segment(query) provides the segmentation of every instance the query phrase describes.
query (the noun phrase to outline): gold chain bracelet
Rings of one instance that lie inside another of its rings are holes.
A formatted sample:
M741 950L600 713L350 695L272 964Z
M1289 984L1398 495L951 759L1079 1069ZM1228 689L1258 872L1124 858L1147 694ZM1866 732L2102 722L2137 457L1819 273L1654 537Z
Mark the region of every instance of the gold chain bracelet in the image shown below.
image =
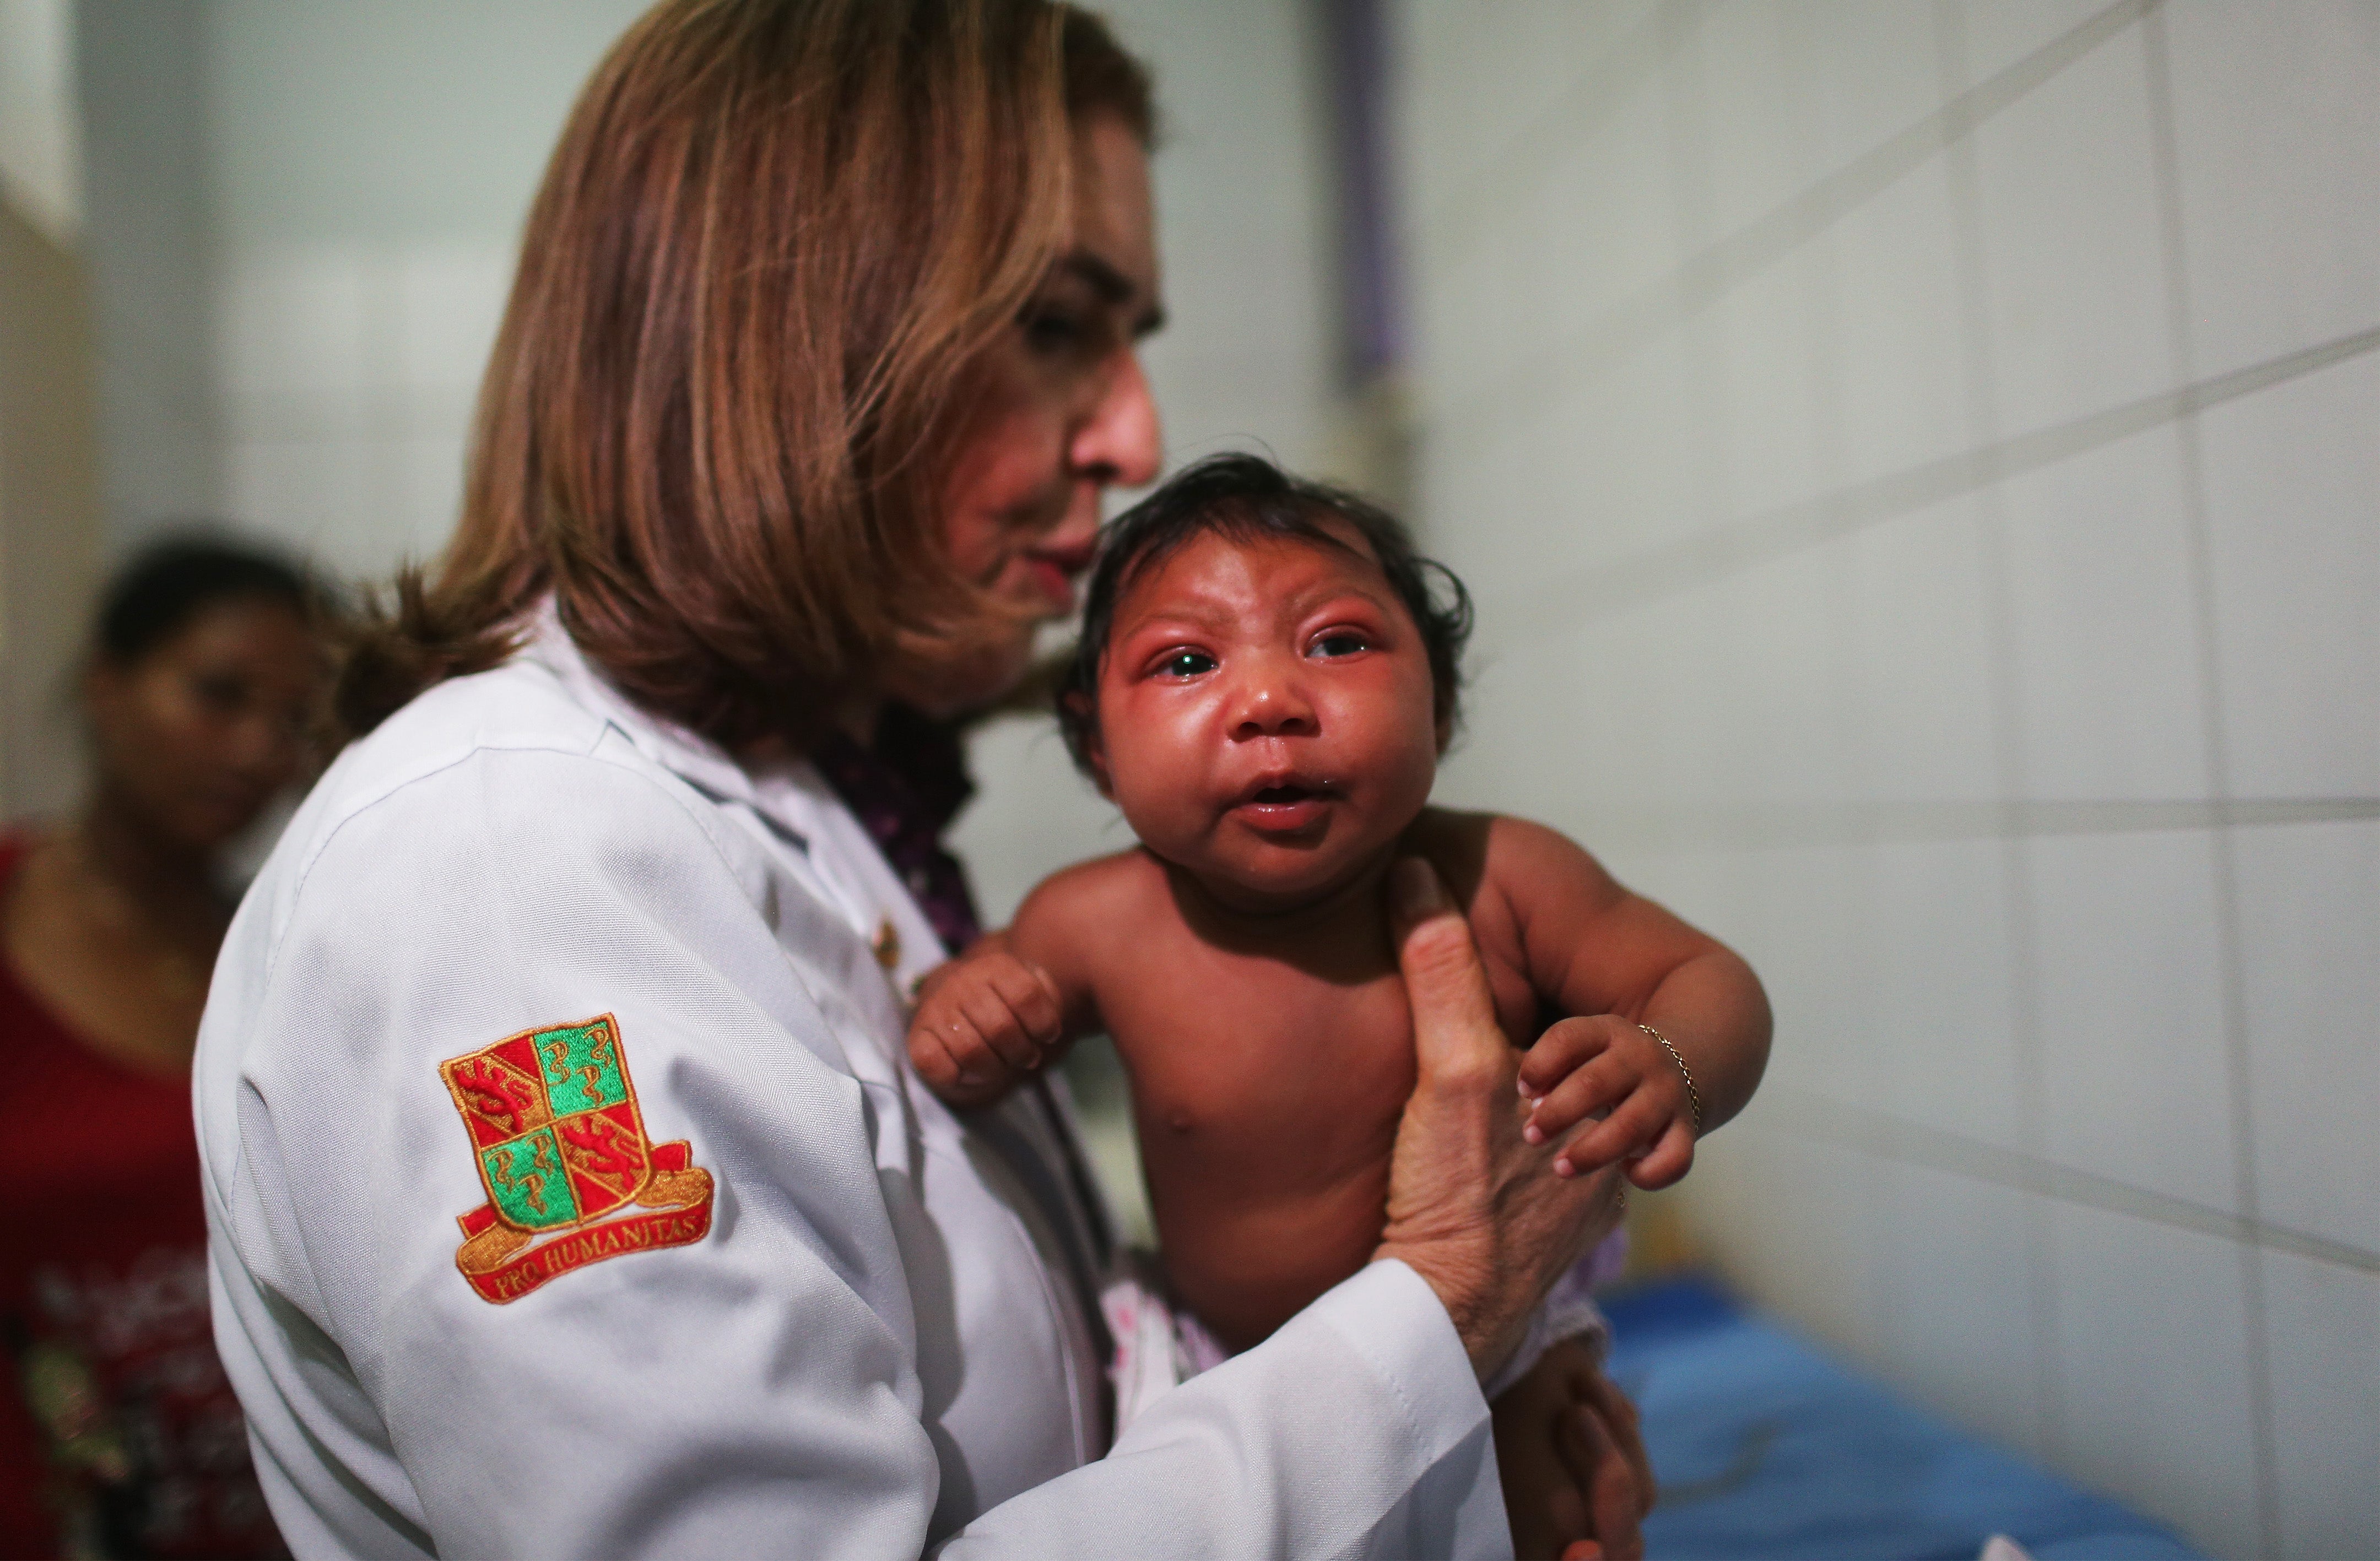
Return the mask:
M1686 1061L1668 1038L1652 1026L1639 1022L1637 1027L1661 1046L1670 1058L1682 1077L1689 1098L1692 1112L1694 1134L1699 1138L1704 1110L1699 1093Z

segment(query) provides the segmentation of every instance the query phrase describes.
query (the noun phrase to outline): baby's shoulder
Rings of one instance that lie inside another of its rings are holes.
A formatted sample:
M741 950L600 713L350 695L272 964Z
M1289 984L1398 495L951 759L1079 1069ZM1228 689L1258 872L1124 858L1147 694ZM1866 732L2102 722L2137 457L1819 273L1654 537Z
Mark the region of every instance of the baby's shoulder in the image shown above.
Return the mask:
M1471 907L1482 893L1529 892L1550 879L1601 873L1592 855L1568 836L1545 825L1513 816L1432 807L1426 808L1406 835L1409 847L1432 862L1460 902Z
M1511 815L1427 809L1407 838L1413 847L1435 865L1485 946L1520 948L1530 927L1564 925L1595 915L1621 892L1599 862L1585 848L1558 829Z
M1050 876L1033 889L1019 907L1011 927L1012 937L1037 945L1059 943L1087 950L1101 944L1123 928L1142 924L1162 902L1163 873L1144 850L1136 848L1067 866Z

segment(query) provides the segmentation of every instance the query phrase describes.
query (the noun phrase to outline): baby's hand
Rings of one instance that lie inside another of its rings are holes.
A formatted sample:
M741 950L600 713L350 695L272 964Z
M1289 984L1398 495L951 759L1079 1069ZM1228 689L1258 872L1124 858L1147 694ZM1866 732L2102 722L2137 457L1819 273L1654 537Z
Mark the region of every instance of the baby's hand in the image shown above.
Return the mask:
M968 954L941 966L925 979L906 1042L912 1065L935 1094L952 1107L974 1110L996 1103L1025 1078L1044 1066L1062 1039L1062 1009L1058 987L1048 973L1015 957L994 934Z
M1523 1134L1532 1144L1551 1140L1598 1112L1608 1113L1568 1144L1553 1167L1559 1176L1585 1175L1609 1163L1625 1160L1628 1180L1647 1192L1672 1185L1687 1173L1694 1158L1694 1114L1684 1073L1664 1047L1637 1024L1619 1015L1566 1019L1550 1027L1524 1055L1519 1069L1519 1089L1533 1107Z

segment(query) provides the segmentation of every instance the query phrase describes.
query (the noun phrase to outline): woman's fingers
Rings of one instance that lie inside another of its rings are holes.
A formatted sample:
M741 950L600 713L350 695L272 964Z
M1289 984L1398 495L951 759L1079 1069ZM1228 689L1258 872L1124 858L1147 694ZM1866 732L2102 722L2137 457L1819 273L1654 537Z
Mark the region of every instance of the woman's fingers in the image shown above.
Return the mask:
M1595 1539L1608 1561L1640 1561L1644 1552L1640 1523L1645 1508L1639 1503L1635 1468L1613 1434L1613 1428L1591 1407L1580 1405L1564 1411L1560 1421L1560 1438L1565 1458L1586 1495Z
M1506 1044L1496 1021L1492 997L1467 924L1426 861L1407 857L1392 865L1390 882L1391 928L1414 1019L1417 1064L1423 1080L1452 1083L1476 1080L1483 1071L1501 1071L1510 1065Z
M1658 1498L1658 1483L1641 1434L1639 1411L1625 1393L1598 1369L1590 1373L1581 1386L1582 1397L1603 1422L1605 1430L1632 1470L1639 1519L1651 1511Z
M1523 1141L1512 1051L1496 1023L1489 989L1467 926L1425 863L1401 862L1390 883L1390 921L1414 1020L1417 1080L1396 1134L1382 1240L1375 1255L1404 1260L1439 1296L1480 1374L1489 1375L1517 1344L1530 1309L1591 1241L1617 1224L1621 1180L1615 1173L1567 1180L1547 1174L1549 1151Z

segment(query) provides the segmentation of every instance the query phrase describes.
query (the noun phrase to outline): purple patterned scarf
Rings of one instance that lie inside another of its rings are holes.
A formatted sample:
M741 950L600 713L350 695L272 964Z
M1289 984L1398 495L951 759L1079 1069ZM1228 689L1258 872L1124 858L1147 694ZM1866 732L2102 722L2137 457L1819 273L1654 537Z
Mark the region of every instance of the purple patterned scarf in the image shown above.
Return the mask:
M976 791L958 731L894 703L882 710L874 744L867 748L838 730L818 744L809 755L817 768L865 829L925 913L948 952L956 954L981 936L980 920L962 863L943 846L941 835Z

